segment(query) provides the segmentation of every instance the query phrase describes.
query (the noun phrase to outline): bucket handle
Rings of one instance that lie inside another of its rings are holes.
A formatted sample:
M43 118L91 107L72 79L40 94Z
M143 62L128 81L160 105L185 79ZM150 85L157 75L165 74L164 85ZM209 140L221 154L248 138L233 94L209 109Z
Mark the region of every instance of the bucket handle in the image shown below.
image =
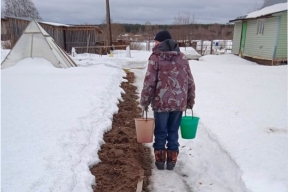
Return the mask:
M192 113L192 120L194 115L193 114L193 109L191 109ZM186 116L186 111L188 110L185 110L185 118Z
M144 111L146 112L146 123L147 121L147 110L144 110L142 112L142 117L144 117Z

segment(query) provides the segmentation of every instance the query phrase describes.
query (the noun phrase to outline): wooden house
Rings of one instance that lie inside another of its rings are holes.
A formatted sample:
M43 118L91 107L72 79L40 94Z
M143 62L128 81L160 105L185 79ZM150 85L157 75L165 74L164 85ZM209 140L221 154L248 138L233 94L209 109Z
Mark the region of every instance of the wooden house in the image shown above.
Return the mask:
M272 65L276 64L285 63L287 64L287 1L279 0L267 1L261 9L248 14L229 21L234 23L234 29L233 42L232 53L253 60L260 61L260 63L268 64Z

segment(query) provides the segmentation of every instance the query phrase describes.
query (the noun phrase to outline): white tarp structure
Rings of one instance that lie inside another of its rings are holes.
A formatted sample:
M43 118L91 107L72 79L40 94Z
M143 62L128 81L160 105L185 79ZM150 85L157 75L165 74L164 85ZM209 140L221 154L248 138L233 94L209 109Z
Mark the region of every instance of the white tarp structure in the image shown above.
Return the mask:
M10 67L18 63L19 61L28 57L40 57L44 58L52 63L55 67L60 68L77 67L76 63L57 45L52 37L33 19L26 28L21 36L13 48L1 64L1 69L5 68Z

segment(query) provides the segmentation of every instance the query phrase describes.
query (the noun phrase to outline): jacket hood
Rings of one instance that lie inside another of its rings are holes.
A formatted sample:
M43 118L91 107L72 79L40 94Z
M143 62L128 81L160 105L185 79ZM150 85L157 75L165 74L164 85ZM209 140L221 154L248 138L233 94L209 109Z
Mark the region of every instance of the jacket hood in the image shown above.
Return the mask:
M176 56L180 54L180 50L178 45L175 41L171 39L168 39L164 41L157 45L153 48L153 53L161 57L166 60L172 60L173 56Z

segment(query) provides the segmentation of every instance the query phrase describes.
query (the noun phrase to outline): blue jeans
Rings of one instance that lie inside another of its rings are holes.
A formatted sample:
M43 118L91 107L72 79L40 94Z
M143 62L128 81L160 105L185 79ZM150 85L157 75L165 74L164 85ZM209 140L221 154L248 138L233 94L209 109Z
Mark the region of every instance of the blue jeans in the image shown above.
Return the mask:
M174 111L172 112L154 112L155 124L154 137L155 135L154 145L153 143L154 150L162 150L166 149L165 145L167 141L167 149L170 150L174 150L179 151L179 148L178 137L179 139L178 132L181 121L182 115L182 111Z

